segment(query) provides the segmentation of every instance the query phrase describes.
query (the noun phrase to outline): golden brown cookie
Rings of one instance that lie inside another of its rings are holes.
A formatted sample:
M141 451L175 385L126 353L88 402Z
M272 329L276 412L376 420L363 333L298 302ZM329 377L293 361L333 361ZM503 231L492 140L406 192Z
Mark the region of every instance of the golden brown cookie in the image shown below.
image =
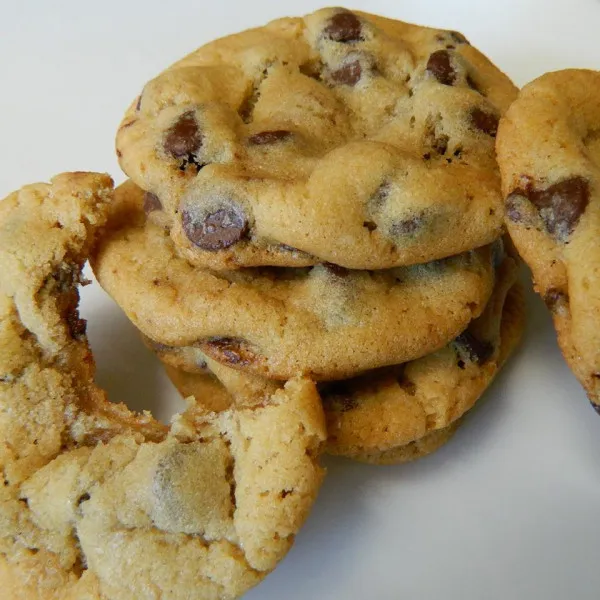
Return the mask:
M180 257L171 239L160 226L144 220L137 201L141 192L131 183L118 189L115 212L119 216L108 225L91 263L100 283L141 331L155 342L177 348L188 347L187 355L207 354L233 367L284 381L301 373L316 379L334 379L379 366L400 363L436 350L460 333L470 321L482 312L494 285L494 248L489 246L446 259L422 265L379 271L352 271L326 264L300 269L267 268L217 272L199 269Z
M191 263L219 270L247 266L304 266L327 261L353 269L380 269L421 263L461 253L491 243L501 233L503 216L498 174L494 156L494 139L499 118L517 94L509 79L457 32L432 29L339 8L326 8L301 18L280 19L261 27L214 41L190 54L148 83L126 113L117 135L117 153L123 170L148 193L144 203L147 211L171 232L172 239Z
M600 186L600 106L597 99L600 92L600 72L572 69L546 74L525 86L501 123L497 148L506 203L507 226L515 246L532 271L536 290L542 296L552 313L560 346L567 362L587 392L593 407L600 413Z
M192 401L169 429L147 414L134 414L121 404L112 404L94 382L94 363L77 308L81 268L112 203L112 180L104 175L77 173L60 175L52 183L25 187L0 203L0 460L3 478L0 488L0 589L3 600L148 600L234 599L259 582L286 553L312 505L324 474L317 461L325 434L324 416L314 384L302 379L291 381L260 404L211 414Z
M327 452L353 458L370 456L372 461L380 460L389 464L397 457L417 456L419 452L449 438L451 430L447 434L431 435L447 428L469 410L481 396L519 342L524 325L524 301L522 288L516 283L517 265L512 258L506 256L499 270L498 283L483 314L448 346L432 354L401 365L367 372L354 378L335 382L320 382L319 387L326 416L328 435ZM252 397L256 403L274 392L281 383L234 370L205 356L194 374L176 369L186 365L177 361L178 354L154 348L172 375L172 380L183 396L192 395L200 398L206 387L219 385L229 396L232 405Z
M418 439L407 444L379 452L367 453L358 453L350 457L354 460L370 464L383 465L388 465L401 464L413 461L426 456L436 451L453 437L462 422L461 418L447 427L433 431Z

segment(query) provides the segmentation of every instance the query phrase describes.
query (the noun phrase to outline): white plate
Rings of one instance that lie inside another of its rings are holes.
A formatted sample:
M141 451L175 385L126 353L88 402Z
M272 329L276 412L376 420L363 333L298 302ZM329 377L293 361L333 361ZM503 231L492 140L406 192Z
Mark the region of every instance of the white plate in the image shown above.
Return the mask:
M525 343L450 444L431 457L403 467L369 467L341 460L327 460L329 474L311 517L284 563L246 598L257 600L304 599L519 600L596 600L600 595L600 421L558 353L550 320L540 300L531 295ZM85 3L81 0L20 2L1 0L0 9L0 198L26 182L44 180L63 170L107 170L121 180L113 149L114 131L125 107L149 78L178 57L217 36L259 24L277 16L307 13L320 5L316 2L226 0L185 2L104 0ZM600 2L589 0L532 0L492 2L460 0L387 1L354 2L354 6L401 19L460 30L521 85L545 71L574 66L600 68ZM162 372L114 304L94 284L83 292L83 306L98 364L98 381L109 390L111 397L166 418L181 405Z

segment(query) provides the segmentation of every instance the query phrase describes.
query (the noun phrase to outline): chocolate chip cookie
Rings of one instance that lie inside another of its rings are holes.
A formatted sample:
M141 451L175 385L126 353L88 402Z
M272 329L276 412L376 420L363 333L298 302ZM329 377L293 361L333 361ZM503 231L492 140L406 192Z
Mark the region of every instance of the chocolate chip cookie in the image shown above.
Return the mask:
M117 151L122 168L147 194L144 203L152 218L168 228L175 244L189 261L204 268L227 269L248 266L304 266L327 262L353 269L384 269L415 264L455 255L493 242L503 228L502 202L494 148L498 120L517 93L509 79L457 32L432 29L339 8L327 8L301 18L280 19L265 26L220 39L197 50L148 83L127 112L117 134Z
M543 298L552 313L560 346L567 362L587 392L593 407L600 413L600 247L598 239L600 224L600 192L598 188L600 157L600 109L597 99L600 89L600 72L574 69L546 74L525 86L501 123L498 135L498 158L501 170L508 230L519 252L532 271L536 290Z
M194 402L167 428L147 414L132 414L125 405L110 403L94 382L94 363L85 334L85 322L79 317L77 285L82 282L81 268L112 203L112 181L104 175L77 173L60 175L50 183L26 187L0 202L0 464L3 476L0 486L0 586L2 598L25 600L122 600L134 598L168 598L178 600L237 598L263 578L286 553L311 506L324 474L317 461L325 435L324 414L313 382L301 379L291 381L259 405L210 414Z
M155 342L176 348L189 347L236 368L283 380L302 374L317 379L341 378L370 368L399 363L437 350L463 330L471 320L481 314L494 286L493 247L487 247L423 265L379 271L351 271L332 264L322 264L306 268L265 268L215 272L195 267L179 255L172 240L162 227L144 219L138 200L141 192L128 183L117 194L114 210L118 218L109 224L91 261L98 280L140 330Z
M484 313L446 347L432 354L401 365L368 372L347 380L319 383L319 389L325 411L328 433L328 452L386 465L410 457L415 458L428 447L431 451L450 437L454 429L449 427L471 408L486 389L519 342L524 324L524 304L522 288L516 283L517 265L511 257L506 257L499 269L498 282ZM189 365L188 361L178 361L181 355L163 348L153 348L171 372L173 382L184 396L204 397L205 387L221 385L220 393L227 389L232 405L252 396L255 402L273 393L281 383L234 370L205 356L193 374L180 369Z

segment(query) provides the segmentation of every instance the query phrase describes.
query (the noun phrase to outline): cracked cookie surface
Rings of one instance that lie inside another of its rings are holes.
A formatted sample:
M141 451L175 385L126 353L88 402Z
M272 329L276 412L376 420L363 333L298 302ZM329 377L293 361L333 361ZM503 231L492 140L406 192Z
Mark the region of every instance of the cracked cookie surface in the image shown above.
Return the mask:
M377 271L353 271L329 264L294 269L270 268L214 272L193 266L179 255L171 239L161 226L145 219L139 205L141 190L129 181L117 190L117 218L109 223L92 260L94 271L100 283L144 334L159 344L205 353L235 368L253 372L272 378L285 380L300 374L316 379L336 379L371 368L403 362L440 348L462 331L473 318L481 314L494 286L494 247L488 246L456 256L422 265Z
M0 202L0 461L3 478L0 488L0 587L6 600L53 600L228 599L238 597L272 570L289 549L314 500L323 475L317 459L325 436L324 415L313 382L296 379L260 403L214 415L193 403L166 428L147 413L134 415L124 404L112 404L94 382L94 363L77 308L81 268L113 204L112 181L105 175L74 173L57 176L50 184L29 185Z
M505 202L507 227L515 246L532 271L536 291L541 295L552 314L560 347L567 362L585 389L595 410L600 413L600 248L598 233L600 229L600 109L597 99L600 92L600 71L571 69L546 74L525 86L500 124L497 147Z
M501 233L503 218L499 178L493 152L498 120L517 93L509 79L457 32L432 29L359 12L330 7L301 18L287 18L212 42L182 59L146 85L125 116L117 135L117 153L123 170L148 194L144 203L152 218L168 228L181 254L198 266L221 270L249 266L304 266L326 261L353 269L378 269L422 263L460 253L492 242Z

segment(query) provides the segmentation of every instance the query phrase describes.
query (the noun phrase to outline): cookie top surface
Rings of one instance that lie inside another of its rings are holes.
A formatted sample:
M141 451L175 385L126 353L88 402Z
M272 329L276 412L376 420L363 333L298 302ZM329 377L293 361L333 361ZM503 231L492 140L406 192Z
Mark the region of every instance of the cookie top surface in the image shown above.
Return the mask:
M216 270L248 266L304 266L326 261L354 269L377 269L421 263L456 254L493 242L502 229L501 198L493 145L498 119L517 94L511 81L456 32L431 29L362 13L330 8L299 18L280 19L265 26L220 39L195 51L147 84L122 121L117 137L117 151L122 169L148 193L146 208L169 227L173 240L190 261Z
M586 389L593 403L600 405L600 104L600 72L574 69L546 74L524 87L500 124L497 148L505 202L507 227L516 247L532 271L536 288L553 312L561 344L567 360Z
M325 411L328 433L328 449L330 453L348 456L377 454L403 446L450 425L470 409L485 390L520 340L524 325L524 304L522 288L516 283L517 267L514 260L508 256L500 267L498 282L483 314L451 343L439 351L404 364L367 372L351 379L319 383L319 389ZM203 397L205 389L221 386L220 392L226 391L234 404L250 396L259 402L261 397L272 393L281 383L237 371L215 361L197 351L185 357L177 349L153 348L167 368L171 379L183 396Z
M0 574L2 591L7 597L88 600L168 597L174 599L235 598L260 581L287 552L317 493L323 473L317 462L325 431L323 412L313 382L293 380L259 405L211 415L193 403L167 428L147 414L132 414L125 405L110 403L94 382L94 363L77 309L80 271L112 202L112 181L106 175L62 174L51 183L26 187L0 202L0 456L4 482L0 487Z
M116 219L108 227L91 262L98 280L142 332L156 342L170 346L194 346L234 367L285 380L300 374L320 379L340 377L370 368L397 363L428 353L442 346L464 329L470 320L481 313L494 285L493 248L489 246L454 257L417 266L377 271L351 271L332 265L321 264L313 267L292 269L270 268L214 272L195 267L179 256L171 239L162 228L143 219L136 199L140 193L133 184L126 184L116 193L118 201L132 212L122 220L118 215L126 209L115 207Z

